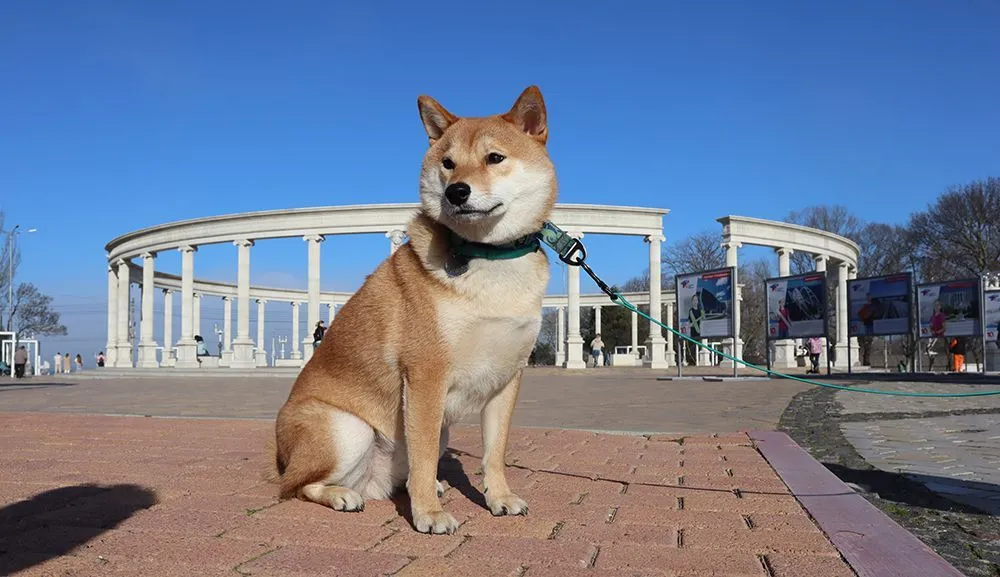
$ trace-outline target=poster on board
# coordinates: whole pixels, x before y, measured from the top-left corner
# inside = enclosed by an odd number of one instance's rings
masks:
[[[697,340],[704,338],[732,337],[734,328],[733,305],[734,267],[679,275],[675,276],[675,290],[678,306],[679,329],[681,333]]]
[[[984,296],[985,309],[984,311],[986,330],[986,338],[987,342],[996,342],[1000,345],[1000,289],[986,290]]]
[[[848,280],[848,333],[850,337],[863,336],[877,336],[910,334],[911,328],[912,275],[908,273],[900,273],[885,276]]]
[[[980,305],[981,284],[979,279],[964,279],[935,283],[917,285],[918,326],[920,338],[934,338],[958,336],[980,336],[982,328]]]
[[[827,330],[826,276],[824,272],[813,272],[804,274],[766,280],[767,308],[767,340],[773,340],[818,337],[826,337]]]

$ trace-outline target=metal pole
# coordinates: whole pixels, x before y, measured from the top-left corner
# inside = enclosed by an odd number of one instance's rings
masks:
[[[848,375],[852,374],[852,356],[851,352],[852,347],[850,345],[850,335],[848,332],[847,345],[847,355]]]
[[[824,346],[826,347],[827,369],[827,374],[828,376],[832,375],[832,362],[830,352],[830,346],[829,339],[827,335],[824,339]]]
[[[11,331],[12,325],[13,299],[13,288],[14,284],[13,269],[13,253],[14,255],[13,245],[16,232],[20,225],[16,225],[8,234],[8,297],[7,306],[8,320],[6,326],[6,331]]]
[[[737,358],[736,356],[737,344],[737,338],[734,336],[732,339],[732,351],[734,359]],[[738,377],[738,363],[734,360],[733,363],[733,377],[736,378]]]

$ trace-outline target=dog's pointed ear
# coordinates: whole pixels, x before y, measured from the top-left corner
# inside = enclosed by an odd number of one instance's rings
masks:
[[[546,109],[542,95],[537,86],[529,86],[521,94],[509,112],[502,116],[504,120],[508,121],[543,145],[546,143],[548,134]]]
[[[442,136],[446,129],[459,119],[445,109],[441,104],[431,97],[426,95],[422,95],[418,97],[418,107],[420,116],[428,136],[431,145]]]

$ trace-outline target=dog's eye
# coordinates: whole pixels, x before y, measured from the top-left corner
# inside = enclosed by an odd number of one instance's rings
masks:
[[[490,153],[487,157],[488,164],[498,164],[503,161],[506,157],[498,153]]]
[[[449,158],[445,157],[442,162],[442,166],[447,170],[451,170],[455,168],[455,163]]]

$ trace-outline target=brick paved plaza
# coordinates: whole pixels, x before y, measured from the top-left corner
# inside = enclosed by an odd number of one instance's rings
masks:
[[[592,371],[576,374],[540,369],[527,374],[508,454],[508,479],[531,506],[527,517],[499,518],[489,514],[480,491],[478,427],[462,426],[453,431],[449,452],[439,474],[448,487],[442,502],[462,524],[456,536],[417,535],[408,522],[405,492],[394,501],[369,502],[362,513],[346,514],[298,501],[277,502],[275,487],[263,480],[273,415],[287,393],[292,377],[217,378],[47,378],[0,385],[0,448],[0,575],[275,575],[517,576],[612,575],[763,577],[881,575],[961,575],[854,493],[780,433],[771,433],[789,400],[806,385],[766,380],[738,382],[658,381],[647,371]],[[578,429],[634,432],[619,435]]]

